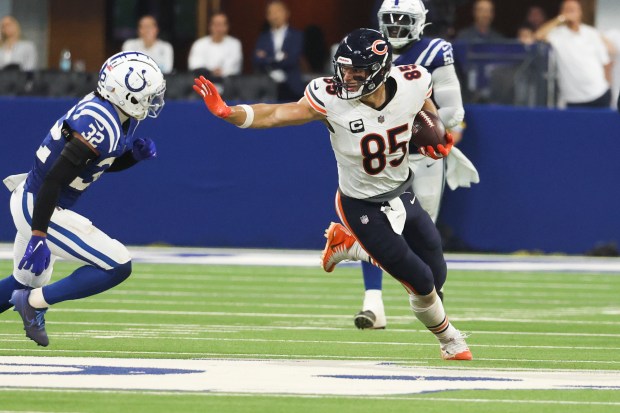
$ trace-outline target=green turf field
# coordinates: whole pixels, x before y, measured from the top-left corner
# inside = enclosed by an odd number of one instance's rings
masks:
[[[328,275],[318,268],[135,264],[133,276],[118,288],[88,299],[55,305],[46,316],[50,346],[42,349],[24,337],[20,317],[12,311],[0,315],[0,357],[13,356],[191,359],[248,359],[363,360],[389,362],[407,366],[450,368],[561,371],[576,374],[582,371],[607,371],[616,374],[620,369],[620,276],[611,274],[451,271],[445,288],[446,310],[456,327],[471,334],[468,343],[476,360],[469,362],[448,362],[440,360],[438,342],[412,315],[404,290],[393,279],[386,278],[384,296],[389,327],[383,331],[359,331],[353,328],[352,317],[361,304],[363,292],[359,268],[343,267]],[[531,390],[459,390],[417,394],[376,396],[266,395],[157,391],[104,391],[51,389],[47,382],[39,382],[36,389],[0,388],[0,412],[259,412],[452,412],[620,412],[620,393],[619,389]],[[55,277],[66,273],[74,266],[61,262],[56,264]],[[0,274],[9,274],[12,268],[8,261],[0,261]]]

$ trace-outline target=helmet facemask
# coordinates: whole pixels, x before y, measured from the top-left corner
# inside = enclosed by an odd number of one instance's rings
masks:
[[[347,58],[340,57],[334,60],[334,80],[337,96],[342,99],[347,100],[357,99],[370,94],[377,90],[381,84],[385,82],[389,73],[389,69],[379,63],[374,63],[370,65],[362,66],[353,66]],[[345,70],[356,69],[364,72],[363,78],[358,75],[354,76],[354,82],[345,82]]]
[[[392,45],[396,49],[403,48],[412,42],[420,40],[424,29],[430,23],[426,23],[426,15],[428,11],[420,0],[410,0],[394,5],[387,5],[385,2],[378,13],[378,17],[380,30]]]

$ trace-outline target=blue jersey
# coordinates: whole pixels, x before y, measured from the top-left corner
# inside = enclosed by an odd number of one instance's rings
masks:
[[[131,117],[129,121],[129,127],[124,131],[119,117],[113,105],[109,102],[91,93],[85,97],[60,118],[50,130],[36,153],[34,165],[28,176],[25,186],[25,190],[37,195],[45,177],[61,153],[67,141],[62,135],[61,130],[65,122],[70,129],[80,134],[99,152],[99,156],[88,164],[75,180],[68,185],[62,188],[57,206],[64,208],[70,208],[88,187],[93,182],[113,163],[115,159],[133,147],[134,133],[139,122]]]
[[[413,42],[410,46],[405,48],[406,50],[394,60],[394,65],[400,65],[415,64],[425,67],[431,74],[436,68],[454,64],[453,49],[451,43],[439,38],[432,39],[428,38],[421,38],[418,42]]]

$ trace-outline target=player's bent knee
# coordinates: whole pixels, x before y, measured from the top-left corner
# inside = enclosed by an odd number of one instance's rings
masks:
[[[118,285],[129,277],[132,271],[132,261],[127,262],[122,264],[105,271],[114,279],[114,285]]]

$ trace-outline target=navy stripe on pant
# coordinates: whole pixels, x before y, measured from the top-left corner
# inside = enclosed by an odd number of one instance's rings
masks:
[[[440,234],[426,211],[422,208],[417,200],[411,203],[415,196],[410,192],[405,192],[400,197],[405,207],[407,215],[403,235],[395,234],[386,216],[381,210],[381,206],[388,206],[387,202],[382,204],[351,198],[339,193],[339,211],[346,224],[372,258],[387,272],[417,294],[424,295],[431,293],[434,287],[439,291],[446,280],[447,272],[447,267],[443,254]]]

